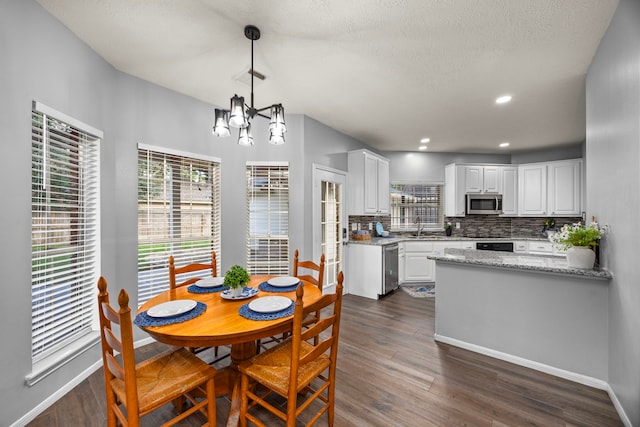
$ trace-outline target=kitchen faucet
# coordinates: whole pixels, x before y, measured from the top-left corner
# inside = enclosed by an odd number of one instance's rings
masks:
[[[423,227],[421,223],[421,220],[419,216],[418,215],[415,219],[415,224],[416,224],[418,228],[416,236],[419,237],[421,233]]]

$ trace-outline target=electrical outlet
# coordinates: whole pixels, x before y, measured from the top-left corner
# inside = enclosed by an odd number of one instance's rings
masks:
[[[368,227],[369,230],[372,230],[373,228],[372,222],[369,222]]]
[[[357,223],[352,223],[351,226],[352,231],[357,231]]]
[[[456,222],[455,224],[455,228],[458,229],[460,229],[461,225],[460,222]]]

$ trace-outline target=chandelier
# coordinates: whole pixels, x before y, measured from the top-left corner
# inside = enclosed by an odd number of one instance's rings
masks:
[[[270,119],[269,131],[270,135],[269,142],[274,145],[285,144],[284,135],[286,129],[282,104],[274,104],[270,106],[258,109],[254,107],[253,79],[255,74],[253,66],[254,53],[253,48],[253,41],[260,39],[260,31],[256,26],[248,25],[244,27],[244,33],[247,38],[251,40],[251,67],[250,71],[251,77],[251,101],[250,106],[246,104],[243,97],[236,94],[230,99],[230,110],[220,109],[215,109],[215,117],[212,132],[215,136],[223,137],[230,136],[230,127],[239,128],[238,145],[250,146],[254,144],[254,140],[251,131],[251,121],[254,117],[259,116]],[[271,110],[269,116],[262,113],[267,110]]]

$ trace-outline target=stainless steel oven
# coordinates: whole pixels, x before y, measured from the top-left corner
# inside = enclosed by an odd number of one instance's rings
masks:
[[[514,246],[513,242],[476,242],[476,250],[500,251],[505,252],[514,252]]]
[[[398,244],[383,245],[383,264],[384,280],[383,287],[384,295],[399,287],[398,262]]]

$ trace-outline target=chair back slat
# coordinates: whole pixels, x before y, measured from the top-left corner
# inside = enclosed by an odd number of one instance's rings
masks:
[[[217,266],[216,253],[212,251],[210,264],[204,263],[194,263],[188,264],[178,267],[175,266],[175,260],[172,254],[169,258],[169,274],[170,288],[173,289],[184,286],[190,285],[202,279],[193,277],[184,280],[178,283],[176,276],[187,273],[206,270],[211,270],[211,277],[217,277]]]
[[[104,338],[107,342],[110,348],[116,352],[121,353],[123,352],[122,344],[112,331],[111,329],[105,328],[104,329]]]
[[[117,378],[124,381],[125,379],[125,375],[124,371],[121,366],[118,362],[113,355],[109,354],[107,356],[107,367],[112,374]]]
[[[318,345],[314,346],[313,350],[304,356],[300,358],[300,366],[315,360],[322,354],[323,354],[333,345],[334,341],[334,337],[331,336],[325,340],[321,341]]]
[[[111,322],[115,323],[119,325],[120,323],[120,317],[117,311],[116,311],[107,303],[102,303],[101,306],[103,315]]]
[[[303,331],[301,335],[302,341],[306,341],[310,339],[320,335],[323,331],[327,329],[333,325],[335,320],[335,316],[331,316],[326,318],[323,318],[308,329]]]

